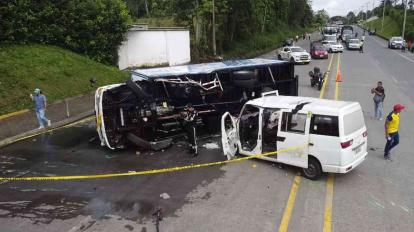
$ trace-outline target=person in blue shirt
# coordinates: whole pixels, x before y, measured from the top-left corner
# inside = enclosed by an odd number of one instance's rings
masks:
[[[45,117],[45,114],[47,103],[45,95],[44,96],[39,88],[36,88],[34,91],[35,95],[33,96],[31,93],[30,96],[31,100],[34,102],[35,106],[35,110],[36,114],[39,124],[39,129],[42,129],[46,126],[44,125],[51,126],[51,121]]]

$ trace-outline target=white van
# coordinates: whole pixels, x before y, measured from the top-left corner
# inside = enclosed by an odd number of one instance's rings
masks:
[[[355,102],[337,101],[306,97],[280,96],[276,93],[270,92],[261,97],[247,102],[243,107],[238,117],[234,117],[227,113],[223,115],[221,120],[222,144],[224,153],[230,160],[237,152],[243,155],[251,156],[279,150],[290,150],[276,155],[263,157],[261,159],[297,166],[303,168],[304,177],[315,180],[319,178],[323,172],[346,173],[355,168],[367,158],[367,132],[361,107],[359,103]]]

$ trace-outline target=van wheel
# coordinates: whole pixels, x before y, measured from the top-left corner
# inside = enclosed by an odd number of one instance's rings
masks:
[[[320,164],[318,160],[317,159],[313,157],[309,157],[308,162],[308,168],[303,168],[302,172],[305,177],[312,180],[317,180],[321,177],[322,173],[322,169]]]

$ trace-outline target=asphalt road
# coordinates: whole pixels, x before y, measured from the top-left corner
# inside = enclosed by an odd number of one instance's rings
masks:
[[[414,115],[413,106],[414,82],[410,74],[414,73],[414,55],[387,49],[384,41],[376,37],[366,36],[365,53],[361,54],[357,51],[346,51],[342,54],[331,55],[329,60],[313,60],[310,65],[296,65],[296,72],[300,77],[300,95],[318,97],[321,93],[310,86],[308,72],[318,65],[325,72],[332,57],[332,66],[324,98],[334,99],[336,94],[340,100],[358,101],[362,105],[368,132],[369,158],[357,168],[346,175],[332,175],[329,184],[327,175],[318,181],[311,181],[298,176],[298,169],[255,160],[221,166],[154,175],[94,180],[43,182],[0,182],[0,231],[72,231],[155,231],[154,212],[161,207],[164,218],[160,223],[160,231],[277,231],[284,225],[288,231],[414,231],[414,169],[410,167],[414,162],[414,155],[410,146],[414,143],[414,127],[410,120]],[[132,150],[112,152],[100,147],[93,139],[95,135],[94,124],[86,124],[40,136],[0,149],[1,176],[36,176],[75,175],[124,172],[153,169],[224,160],[221,148],[202,148],[199,157],[191,158],[185,151],[184,144],[179,143],[164,152],[138,154]],[[393,153],[394,162],[385,161],[382,157],[384,142],[384,122],[373,119],[373,104],[370,90],[379,81],[383,81],[386,92],[385,112],[389,112],[395,102],[404,104],[407,108],[401,115],[401,143]],[[219,144],[219,137],[201,139],[203,145]],[[337,67],[341,70],[342,80],[335,91]],[[309,41],[299,41],[299,45],[308,50]],[[274,58],[274,52],[263,57]],[[333,185],[333,196],[328,193]]]

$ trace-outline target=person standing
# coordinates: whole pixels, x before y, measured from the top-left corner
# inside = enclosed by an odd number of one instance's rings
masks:
[[[364,43],[363,41],[360,42],[359,53],[364,53],[363,49]]]
[[[385,137],[387,141],[384,150],[384,159],[392,161],[390,152],[393,148],[399,144],[399,132],[398,134],[400,119],[400,112],[406,107],[400,104],[395,104],[393,108],[393,110],[387,117],[387,119],[385,123]]]
[[[45,95],[44,96],[39,88],[36,88],[34,91],[35,95],[33,96],[31,93],[30,96],[31,100],[34,102],[35,106],[35,110],[36,114],[39,124],[39,129],[42,129],[46,126],[44,125],[51,126],[51,121],[45,117],[45,113],[47,104],[47,101]]]
[[[374,95],[373,99],[375,108],[374,107],[375,113],[375,118],[379,120],[382,120],[383,116],[383,104],[385,97],[385,90],[382,85],[382,81],[378,81],[377,86],[376,88],[372,88],[371,91],[372,95],[373,93]]]
[[[198,155],[198,149],[196,133],[196,123],[197,121],[198,113],[191,104],[186,105],[186,109],[184,117],[184,125],[187,135],[190,147],[190,151],[192,152],[194,157]]]

